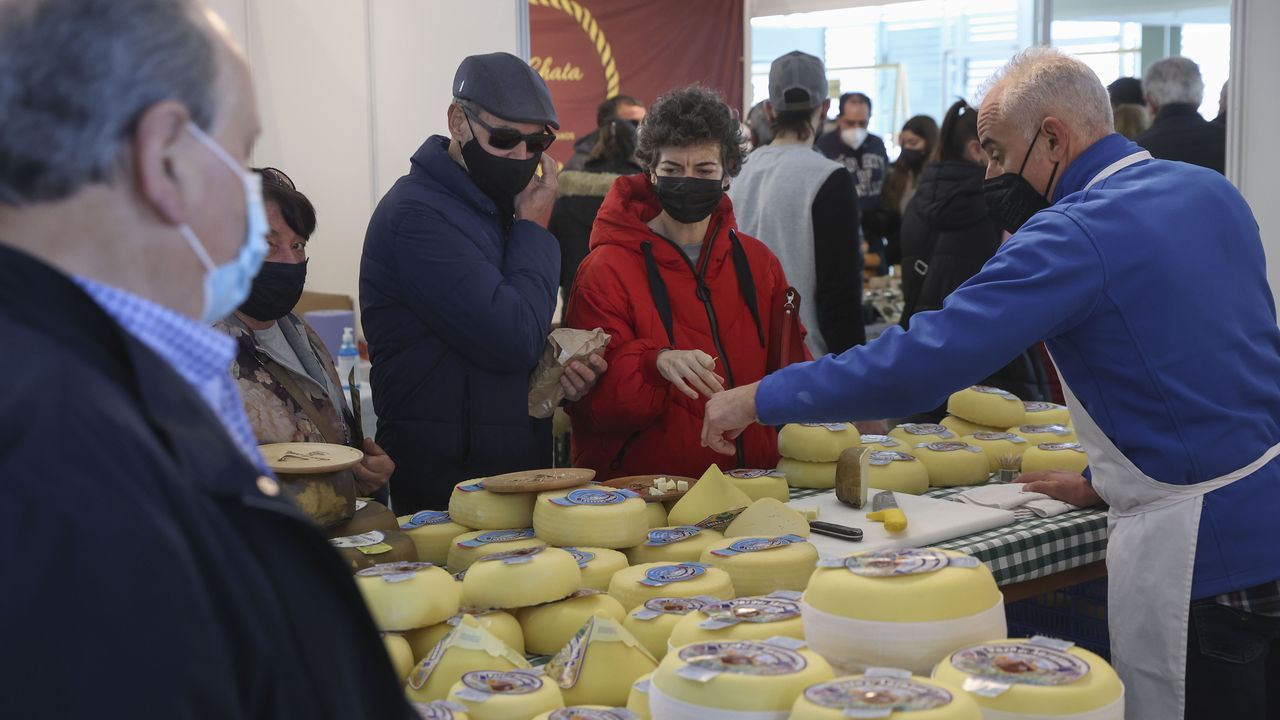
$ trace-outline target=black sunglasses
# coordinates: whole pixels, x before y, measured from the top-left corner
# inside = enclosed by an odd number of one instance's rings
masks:
[[[484,128],[489,134],[489,145],[499,150],[511,150],[523,142],[531,153],[543,153],[552,145],[556,138],[555,134],[546,129],[536,133],[524,134],[513,128],[491,126],[469,110],[463,106],[464,112],[469,122],[473,120]]]

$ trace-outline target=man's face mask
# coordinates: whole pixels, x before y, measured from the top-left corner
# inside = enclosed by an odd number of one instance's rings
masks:
[[[491,126],[464,108],[463,110],[473,137],[463,145],[461,152],[469,174],[479,189],[492,199],[503,212],[509,212],[513,206],[514,198],[529,185],[541,161],[542,153],[555,141],[555,135],[545,130],[539,133],[523,134],[513,128]],[[489,131],[489,144],[499,150],[509,150],[525,142],[530,156],[522,160],[497,156],[487,152],[476,137],[472,121]]]
[[[1038,128],[1017,174],[1007,172],[996,177],[984,181],[983,191],[989,217],[1000,227],[1010,233],[1014,233],[1036,213],[1050,206],[1048,194],[1059,166],[1056,161],[1044,192],[1037,191],[1022,175],[1040,134]]]
[[[844,144],[856,150],[863,144],[868,136],[868,128],[860,127],[841,129],[840,136]]]

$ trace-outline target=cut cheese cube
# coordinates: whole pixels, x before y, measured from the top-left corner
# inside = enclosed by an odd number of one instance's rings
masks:
[[[641,543],[648,528],[648,518],[644,500],[632,490],[598,487],[588,487],[544,492],[538,495],[533,516],[533,527],[538,537],[550,545],[559,547],[584,545],[620,549]]]
[[[561,650],[590,619],[597,616],[612,618],[620,622],[625,618],[626,612],[618,601],[609,595],[589,590],[583,590],[565,599],[546,604],[522,608],[515,613],[524,634],[526,652],[541,655],[551,655]]]
[[[564,707],[564,700],[558,687],[548,679],[533,672],[503,671],[486,671],[482,670],[465,673],[449,692],[448,699],[465,707],[469,717],[473,720],[523,720]]]
[[[458,612],[461,595],[460,588],[449,573],[428,563],[387,563],[357,571],[354,581],[363,596],[377,627],[383,631],[403,631],[426,627],[442,622]]]
[[[987,386],[975,385],[952,394],[949,398],[947,408],[950,414],[973,423],[990,427],[1008,427],[1023,424],[1025,415],[1025,409],[1020,398],[1002,389]]]
[[[689,482],[685,480],[681,480],[676,482],[676,490],[679,492],[687,492],[690,487]]]
[[[426,510],[398,518],[400,529],[412,539],[417,549],[419,560],[443,567],[448,564],[448,555],[455,538],[471,530],[453,521],[448,512]]]
[[[1022,472],[1030,472],[1056,470],[1082,474],[1088,466],[1089,459],[1083,446],[1075,442],[1063,442],[1061,443],[1043,443],[1028,449],[1023,456],[1021,468]]]
[[[479,530],[495,530],[531,527],[536,494],[531,493],[494,493],[484,489],[483,480],[470,480],[456,485],[451,495],[448,508],[453,521],[467,527]]]
[[[638,640],[627,631],[618,619],[597,615],[589,619],[546,665],[546,675],[560,687],[566,703],[570,705],[591,704],[610,706],[625,705],[635,680],[656,670],[657,662]]]
[[[767,497],[771,497],[783,502],[789,501],[789,493],[786,475],[777,470],[746,470],[741,469],[729,471],[725,474],[728,479],[754,501]]]
[[[1035,425],[1057,424],[1071,427],[1072,423],[1068,408],[1062,405],[1046,402],[1024,402],[1025,416],[1023,423]]]
[[[989,472],[995,472],[1002,468],[1002,463],[1013,464],[1009,469],[1016,469],[1016,463],[1031,446],[1026,440],[1012,433],[1001,431],[993,432],[979,432],[962,438],[962,441],[982,448],[987,457]]]
[[[788,534],[779,536],[751,536],[725,539],[712,545],[703,553],[700,562],[723,570],[728,573],[739,596],[767,595],[777,591],[803,591],[816,567],[819,555],[815,547],[801,536]]]
[[[835,462],[843,451],[861,444],[860,432],[850,423],[792,423],[784,426],[778,434],[778,446],[779,454],[784,457],[809,462],[826,463]]]
[[[898,426],[890,431],[889,436],[907,446],[907,452],[912,452],[915,447],[921,443],[955,440],[960,436],[942,424],[905,423]]]
[[[990,473],[987,456],[983,449],[962,441],[945,441],[918,444],[913,452],[915,456],[927,469],[931,486],[938,487],[950,487],[974,485],[984,483],[989,479]]]
[[[1079,442],[1075,432],[1071,427],[1059,424],[1049,424],[1047,425],[1025,425],[1009,428],[1008,432],[1019,435],[1033,446],[1046,443],[1058,443]]]
[[[751,504],[750,498],[724,477],[719,468],[713,465],[704,474],[700,479],[669,511],[669,522],[673,525],[696,525],[710,517],[722,513],[738,510]]]
[[[407,641],[402,635],[393,633],[382,633],[382,640],[392,664],[393,669],[399,682],[404,682],[415,665],[415,658]]]
[[[445,699],[453,685],[466,673],[482,669],[527,669],[531,667],[523,655],[517,653],[482,627],[471,616],[464,616],[458,626],[424,658],[417,665],[410,674],[405,687],[406,694],[412,702],[429,702]]]
[[[941,420],[940,424],[950,430],[956,435],[962,437],[981,432],[1004,432],[1005,426],[989,426],[973,423],[953,415],[948,415]]]
[[[582,570],[583,588],[602,592],[606,592],[613,574],[629,565],[627,557],[622,553],[616,550],[606,548],[586,547],[566,547],[562,549],[572,554]]]
[[[653,676],[650,688],[650,707],[652,716],[664,720],[704,720],[708,717],[735,717],[732,713],[749,713],[749,718],[785,718],[789,709],[805,688],[834,678],[834,671],[822,657],[791,638],[780,638],[769,642],[739,641],[694,643],[668,653]]]
[[[672,632],[677,624],[686,616],[711,602],[718,602],[713,599],[661,597],[648,600],[643,604],[631,610],[623,622],[624,627],[645,646],[648,651],[659,661],[665,656]]]
[[[782,457],[778,464],[778,470],[784,474],[790,487],[812,489],[830,489],[835,487],[837,466],[837,462],[808,462]]]
[[[705,548],[724,537],[721,533],[692,526],[680,526],[678,527],[663,527],[649,530],[643,543],[625,550],[629,563],[633,565],[658,562],[697,562]]]
[[[851,717],[875,717],[890,720],[982,720],[983,714],[977,704],[958,688],[903,671],[881,669],[867,674],[839,678],[807,688],[792,708],[789,720],[846,720]]]
[[[755,502],[736,518],[725,531],[725,538],[736,538],[750,536],[766,536],[795,535],[802,537],[808,537],[810,533],[808,522],[803,514],[774,498],[764,498]]]
[[[502,609],[525,607],[551,602],[567,597],[582,588],[582,573],[574,556],[559,548],[536,547],[498,553],[480,558],[467,572],[462,584],[464,601],[471,606]]]
[[[652,677],[652,672],[637,680],[633,685],[629,694],[626,706],[635,716],[637,720],[651,720],[652,717],[649,710],[649,690]]]
[[[722,599],[732,599],[735,595],[730,576],[722,570],[697,563],[650,563],[631,566],[616,573],[611,581],[609,593],[629,611],[648,600],[659,597],[695,597],[706,596]]]
[[[683,617],[675,624],[669,639],[670,647],[679,647],[698,642],[746,640],[764,641],[774,637],[788,637],[804,641],[804,629],[799,602],[783,597],[767,597],[741,597],[733,600],[705,604],[702,608]]]
[[[439,624],[402,633],[410,646],[415,660],[420,660],[428,655],[432,649],[460,624],[463,616],[468,615],[483,628],[492,634],[520,655],[525,655],[523,632],[518,622],[512,614],[496,610],[480,610],[472,608],[463,608],[460,613]]]
[[[447,567],[450,573],[459,573],[467,571],[476,560],[483,556],[499,552],[545,546],[545,542],[535,537],[535,532],[532,528],[501,530],[481,530],[462,534],[454,538],[447,557]]]
[[[866,483],[872,488],[916,495],[924,493],[929,487],[929,476],[925,465],[912,455],[904,452],[890,451],[872,452],[868,458]]]

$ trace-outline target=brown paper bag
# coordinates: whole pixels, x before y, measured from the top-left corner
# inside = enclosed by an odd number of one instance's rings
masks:
[[[562,328],[551,332],[542,356],[531,377],[528,399],[528,411],[530,416],[538,418],[550,418],[565,396],[560,380],[566,366],[573,361],[586,362],[591,354],[603,352],[612,338],[601,329],[589,330]]]

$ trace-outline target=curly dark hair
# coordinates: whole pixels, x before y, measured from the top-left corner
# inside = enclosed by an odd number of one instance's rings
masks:
[[[716,91],[695,84],[672,92],[657,98],[640,126],[637,158],[650,171],[656,170],[662,147],[685,147],[711,142],[717,142],[721,148],[721,160],[727,176],[734,177],[740,172],[743,164],[741,125],[735,114]]]

